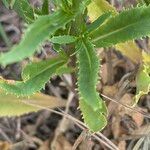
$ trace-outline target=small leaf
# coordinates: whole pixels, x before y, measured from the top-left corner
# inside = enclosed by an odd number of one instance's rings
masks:
[[[33,63],[27,66],[24,70],[22,76],[23,77],[23,81],[10,82],[6,80],[2,79],[0,81],[0,88],[4,90],[7,93],[16,94],[14,95],[21,96],[29,96],[33,94],[43,88],[45,84],[52,76],[56,74],[57,70],[60,67],[67,63],[67,60],[61,57],[57,57],[49,60],[43,61],[37,63]]]
[[[63,44],[67,44],[75,42],[77,39],[75,36],[65,35],[61,35],[63,36],[55,36],[50,39],[50,40],[52,43]]]
[[[90,131],[95,132],[101,131],[107,124],[107,121],[105,116],[101,110],[102,109],[99,109],[96,111],[93,110],[91,106],[87,104],[85,100],[81,99],[80,98],[79,105],[80,109],[81,109],[84,121],[87,125],[89,127]]]
[[[64,74],[69,74],[75,71],[75,69],[66,65],[63,66],[57,69],[56,74],[60,76]]]
[[[150,55],[144,52],[142,53],[143,55],[143,63],[138,72],[136,78],[136,85],[137,89],[135,99],[135,103],[136,105],[142,95],[147,94],[148,94],[149,91],[150,93],[150,58],[149,60],[150,56]]]
[[[96,90],[96,85],[98,81],[99,62],[98,58],[96,55],[96,54],[95,50],[93,46],[88,39],[81,39],[77,44],[76,49],[78,52],[78,62],[79,66],[78,81],[78,86],[79,94],[80,98],[85,100],[88,105],[92,107],[93,110],[96,110],[102,107],[102,101],[99,96],[99,95]]]
[[[47,96],[43,94],[39,94],[39,93],[34,95],[29,98],[17,98],[16,96],[12,95],[7,95],[0,91],[0,117],[8,116],[9,117],[14,116],[18,116],[32,112],[36,112],[42,109],[33,105],[35,105],[42,106],[40,107],[50,108],[61,107],[65,106],[65,101],[60,100],[55,97],[51,96]]]
[[[44,0],[42,7],[42,14],[44,15],[48,15],[49,13],[49,0]]]
[[[15,3],[14,1],[13,6],[11,3],[11,7],[17,12],[19,16],[23,18],[27,23],[32,23],[33,22],[35,18],[34,14],[34,10],[33,9],[28,1],[29,0],[15,0]]]
[[[72,20],[72,15],[69,15],[64,12],[60,11],[56,12],[51,15],[48,15],[40,17],[32,24],[31,24],[27,30],[23,39],[20,43],[20,44],[14,47],[11,51],[1,55],[0,58],[0,64],[4,65],[4,66],[9,64],[23,60],[25,58],[32,56],[36,50],[37,50],[39,45],[51,35],[57,30],[60,28],[64,27],[64,25],[68,22]]]
[[[101,27],[91,34],[92,40],[96,47],[106,47],[114,45],[118,43],[124,42],[126,41],[135,39],[140,38],[146,36],[150,34],[150,6],[146,7],[142,6],[144,7],[138,7],[123,11],[119,14],[111,18],[103,25]]]
[[[109,12],[107,13],[105,13],[102,15],[91,24],[87,26],[87,31],[90,32],[94,31],[96,29],[103,23],[105,23],[103,22],[107,20],[105,19],[108,19],[111,15],[111,13]]]

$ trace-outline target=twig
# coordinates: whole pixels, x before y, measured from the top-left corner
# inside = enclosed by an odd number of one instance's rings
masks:
[[[41,106],[34,104],[29,103],[24,101],[21,101],[24,103],[28,105],[36,107],[41,109],[45,109],[52,112],[65,117],[71,120],[79,127],[83,130],[87,129],[86,125],[82,122],[68,114],[63,113],[61,113],[65,111],[63,111],[59,112],[52,109]],[[99,138],[97,135],[93,134],[91,136],[93,137],[98,141],[103,144],[111,150],[120,150],[118,148],[114,148],[109,144],[105,141]],[[112,145],[114,145],[108,138],[107,141],[110,141]]]
[[[103,94],[101,94],[103,97],[113,102],[123,106],[126,108],[141,114],[147,118],[150,118],[150,114],[149,116],[148,114],[144,112],[131,107],[131,106],[126,105],[121,102],[118,101],[107,96]]]
[[[87,135],[87,131],[85,130],[84,129],[76,140],[72,148],[72,150],[76,150],[80,143],[85,139]]]
[[[111,54],[111,50],[107,50],[109,51],[106,51],[106,62],[107,68],[107,72],[110,72],[108,73],[107,74],[107,82],[109,85],[113,84],[114,80],[114,78],[113,74],[114,74],[112,62]]]
[[[103,143],[104,145],[107,145],[107,147],[109,147],[110,149],[112,149],[112,150],[118,150],[118,149],[114,143],[112,143],[110,140],[104,136],[104,135],[98,132],[94,134],[91,134],[91,136],[95,137],[96,136],[97,138],[96,139],[98,138],[98,136],[99,136],[104,139],[104,140],[102,140],[99,138],[99,140],[98,140],[100,143]],[[87,126],[83,122],[79,121],[79,120],[74,118],[79,124],[81,124],[84,128],[82,128],[79,126],[81,129],[85,129],[86,128],[87,129]],[[65,114],[63,110],[59,109],[62,113]],[[108,146],[108,143],[109,143],[109,146]],[[106,142],[108,142],[107,144]],[[104,140],[106,140],[104,141]],[[72,117],[72,116],[71,116]],[[78,124],[77,125],[78,125]],[[100,142],[101,141],[101,142]],[[106,142],[105,141],[106,141]]]
[[[64,129],[65,131],[66,118],[64,115],[63,118],[60,122],[56,130],[55,131],[55,135],[51,144],[51,148],[52,150],[55,149],[57,148],[55,148],[57,139],[59,136],[60,134],[61,136],[61,133],[65,132]],[[65,111],[65,114],[68,114],[69,110],[70,104],[74,96],[74,93],[70,92],[68,98]]]
[[[118,149],[116,145],[109,140],[107,140],[109,139],[105,137],[102,133],[98,132],[95,134],[97,135],[104,140],[108,142],[106,143],[109,143],[109,145],[113,146],[111,147],[117,150]]]
[[[21,135],[21,131],[20,133],[21,127],[21,122],[20,118],[21,117],[17,118],[17,128],[16,135],[15,136],[17,140],[20,139]]]
[[[0,133],[2,136],[2,138],[3,136],[5,140],[11,143],[12,143],[11,139],[6,135],[4,131],[0,128]]]
[[[61,96],[56,88],[49,82],[48,81],[48,86],[52,92],[55,96],[61,99]]]

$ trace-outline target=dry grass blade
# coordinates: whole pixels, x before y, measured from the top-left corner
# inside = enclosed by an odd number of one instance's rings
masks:
[[[76,150],[80,143],[86,138],[87,134],[88,134],[86,130],[83,130],[80,135],[75,142],[72,148],[72,150]]]
[[[113,143],[107,138],[102,134],[100,133],[94,133],[96,134],[91,134],[92,138],[93,137],[98,141],[103,144],[111,150],[119,150],[115,144]],[[69,115],[69,117],[73,119],[75,122],[76,120],[75,124],[76,124],[83,130],[87,129],[87,127],[84,123],[73,117],[68,114],[65,114],[65,112],[63,110],[59,109],[62,113],[66,115],[66,116]]]
[[[35,104],[31,104],[26,101],[26,103],[24,100],[23,104],[24,102],[25,104],[33,106],[38,108],[47,110],[57,114],[65,117],[71,120],[78,126],[83,130],[87,129],[86,125],[82,122],[68,114],[66,114],[63,110],[59,109],[61,112],[55,110],[45,107],[40,106]],[[119,150],[116,146],[116,145],[112,143],[109,139],[106,138],[107,140],[100,139],[97,135],[93,134],[91,136],[93,137],[98,141],[103,144],[108,148],[111,150]],[[110,144],[111,142],[111,144],[112,145],[108,144],[108,140]]]
[[[101,94],[101,96],[111,101],[113,101],[113,102],[123,106],[126,108],[141,114],[145,117],[150,119],[150,115],[148,115],[148,114],[144,112],[131,107],[131,106],[126,105],[118,101],[107,96],[103,94]]]
[[[145,138],[143,137],[144,138],[140,138],[134,147],[133,150],[139,150],[141,145],[143,142]]]
[[[67,120],[65,119],[67,119],[64,115],[63,118],[60,122],[58,126],[55,131],[55,135],[52,142],[51,147],[51,149],[56,149],[56,143],[59,136],[60,135],[64,132],[65,132],[66,128],[66,124]],[[66,115],[69,111],[70,104],[74,97],[74,94],[71,92],[70,91],[66,105],[65,111]]]

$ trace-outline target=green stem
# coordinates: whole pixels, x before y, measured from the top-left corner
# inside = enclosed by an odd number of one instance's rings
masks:
[[[1,23],[0,24],[0,35],[4,41],[6,43],[7,47],[11,47],[11,43],[5,32],[3,27]]]

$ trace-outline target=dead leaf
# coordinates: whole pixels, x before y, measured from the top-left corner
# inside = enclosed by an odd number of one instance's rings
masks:
[[[142,124],[144,120],[144,118],[143,114],[141,114],[133,110],[128,109],[123,106],[120,105],[119,108],[119,114],[122,116],[126,115],[124,114],[131,116],[135,123],[136,123],[137,127],[140,127]],[[121,98],[120,102],[126,105],[131,106],[131,109],[132,108],[131,104],[132,106],[133,99],[131,95],[130,94],[126,94]],[[137,110],[139,111],[143,111],[146,112],[146,109],[141,108],[137,106],[133,108]]]
[[[58,98],[53,96],[49,96],[42,94],[38,93],[34,95],[29,98],[17,98],[16,96],[12,95],[7,95],[4,93],[0,91],[0,116],[20,116],[18,115],[26,114],[30,112],[35,112],[42,109],[47,108],[49,108],[62,107],[66,105],[66,101],[58,99]],[[36,106],[41,106],[41,108],[39,107]]]
[[[121,150],[126,150],[126,142],[124,141],[120,141],[118,145],[118,149]]]
[[[115,85],[111,86],[103,86],[103,94],[108,96],[109,97],[114,97],[118,91],[117,86]]]
[[[133,119],[136,123],[139,128],[143,123],[144,119],[144,118],[143,114],[142,114],[132,111],[130,114]],[[143,109],[139,107],[136,107],[136,110],[143,111],[147,109]]]
[[[57,140],[55,142],[55,150],[71,150],[72,148],[72,146],[68,141],[63,135],[59,135],[57,138]]]
[[[47,140],[44,142],[43,143],[38,150],[50,150],[49,140]]]
[[[105,86],[106,82],[107,84],[107,78],[108,74],[107,76],[108,72],[107,71],[107,67],[106,63],[102,65],[101,68],[100,72],[101,80]]]
[[[144,125],[137,129],[132,132],[131,135],[142,135],[140,136],[146,135],[150,133],[150,124],[145,124],[147,125]]]
[[[0,150],[10,150],[11,146],[11,144],[5,141],[0,141]]]
[[[120,117],[118,116],[114,116],[112,119],[111,129],[114,137],[114,139],[116,139],[120,136],[121,132],[120,127]]]

